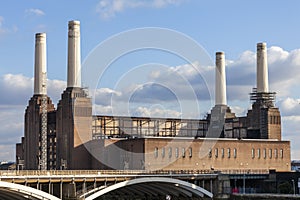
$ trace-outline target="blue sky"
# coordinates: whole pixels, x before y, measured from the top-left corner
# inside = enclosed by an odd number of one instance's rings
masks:
[[[42,1],[34,0],[22,1],[10,0],[0,6],[0,93],[0,160],[14,160],[14,143],[19,142],[23,132],[23,114],[28,101],[32,95],[32,86],[34,50],[34,35],[38,32],[47,32],[48,78],[48,91],[55,104],[65,87],[67,64],[67,24],[69,20],[81,20],[81,34],[82,62],[102,42],[115,35],[132,29],[148,27],[156,27],[173,30],[186,35],[203,47],[213,62],[216,51],[224,51],[227,59],[227,86],[228,103],[235,112],[241,115],[245,114],[250,104],[248,94],[255,85],[255,59],[256,43],[263,41],[268,45],[270,89],[278,93],[276,105],[281,109],[283,127],[282,131],[283,139],[292,140],[292,159],[300,159],[300,110],[299,106],[300,54],[300,28],[299,24],[300,14],[299,10],[300,2],[296,0],[284,1],[260,1],[256,0],[246,1],[233,1],[164,0],[138,0],[50,1]],[[96,94],[95,103],[100,113],[111,113],[111,107],[106,103],[113,95],[118,104],[129,98],[124,94],[134,86],[136,104],[133,105],[134,112],[143,115],[168,116],[183,116],[182,110],[175,109],[179,104],[170,97],[161,98],[163,91],[159,88],[150,84],[141,86],[138,79],[127,78],[133,82],[128,84],[126,89],[116,84],[134,67],[151,63],[160,63],[165,66],[169,66],[159,73],[159,69],[155,67],[149,69],[149,75],[144,75],[149,81],[162,83],[171,87],[180,85],[173,77],[164,75],[171,75],[175,72],[185,76],[191,83],[194,88],[199,87],[193,80],[199,80],[190,69],[190,63],[173,55],[159,51],[140,51],[122,57],[113,64]],[[211,102],[202,99],[200,114],[210,111]],[[198,117],[192,110],[187,110],[184,116]],[[150,94],[153,96],[153,100],[142,97]],[[200,60],[193,60],[193,65],[197,65]],[[182,103],[187,103],[192,100],[186,98]],[[142,72],[136,69],[137,75],[141,76]],[[204,73],[210,74],[212,70]],[[110,81],[112,76],[114,81]]]

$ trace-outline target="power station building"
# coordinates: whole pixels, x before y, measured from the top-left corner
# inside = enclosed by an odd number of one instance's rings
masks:
[[[46,33],[36,33],[35,55],[34,95],[30,100],[25,112],[24,136],[21,143],[16,144],[16,164],[24,169],[89,169],[152,170],[215,170],[226,172],[237,170],[260,171],[290,171],[291,167],[290,148],[290,141],[281,141],[281,118],[279,109],[274,105],[275,93],[269,91],[268,81],[267,49],[265,43],[257,43],[257,86],[250,95],[252,107],[244,117],[236,117],[227,104],[226,91],[225,56],[223,52],[216,52],[216,72],[215,105],[208,116],[204,119],[149,118],[143,117],[92,115],[92,106],[91,99],[81,85],[80,26],[79,21],[70,21],[68,28],[68,68],[67,87],[60,97],[56,110],[46,90]]]

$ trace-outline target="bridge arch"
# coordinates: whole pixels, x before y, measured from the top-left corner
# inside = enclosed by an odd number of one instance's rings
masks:
[[[184,181],[177,179],[161,177],[147,177],[143,178],[138,178],[121,182],[104,188],[100,187],[98,191],[91,195],[85,198],[87,200],[93,200],[96,198],[106,194],[112,191],[126,187],[131,186],[142,185],[138,188],[135,188],[140,190],[140,193],[152,192],[154,193],[161,192],[161,194],[171,195],[180,193],[185,195],[186,196],[190,196],[194,195],[199,197],[203,197],[205,195],[211,198],[214,197],[212,193],[194,184]],[[156,187],[155,191],[151,191],[152,188],[147,188],[147,186],[151,183],[155,183]],[[164,184],[163,188],[158,185],[160,184]],[[164,187],[167,187],[167,190],[163,190],[165,189]]]
[[[8,193],[9,192],[12,191],[16,191],[21,194],[20,195],[26,195],[31,197],[35,199],[52,200],[60,200],[60,199],[54,196],[40,190],[30,187],[18,184],[6,182],[0,181],[0,189],[6,189]]]

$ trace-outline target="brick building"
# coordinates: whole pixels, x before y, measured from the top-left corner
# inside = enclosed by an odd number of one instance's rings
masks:
[[[46,101],[47,121],[42,120],[42,105],[41,97],[47,93],[38,87],[44,87],[43,78],[45,71],[45,66],[40,64],[37,60],[44,60],[44,52],[37,47],[40,43],[36,41],[36,60],[35,81],[35,92],[25,112],[25,132],[21,142],[16,147],[16,164],[25,169],[41,169],[41,160],[46,160],[48,169],[113,169],[168,170],[211,170],[224,171],[247,170],[266,171],[270,170],[283,171],[290,171],[290,141],[281,141],[281,118],[279,110],[274,104],[275,98],[275,93],[269,92],[268,85],[267,66],[266,43],[257,43],[257,86],[250,95],[252,107],[245,116],[237,117],[227,105],[226,92],[225,57],[224,52],[217,52],[216,57],[216,94],[215,105],[208,116],[204,119],[149,118],[143,117],[92,115],[92,106],[91,99],[81,86],[80,63],[80,22],[70,20],[68,36],[68,84],[56,109],[48,96]],[[47,122],[47,147],[43,146],[42,123]],[[47,153],[43,158],[43,150]]]

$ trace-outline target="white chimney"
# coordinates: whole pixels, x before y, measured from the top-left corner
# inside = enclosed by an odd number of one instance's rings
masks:
[[[216,81],[215,90],[215,105],[227,105],[226,94],[226,83],[225,64],[225,56],[224,52],[217,52],[216,55],[216,66],[215,77]]]
[[[46,79],[47,77],[46,72],[47,74],[46,64],[47,60],[46,59],[46,33],[36,33],[35,38],[35,60],[34,83],[34,94],[41,95],[46,95],[47,92],[46,87]]]
[[[258,93],[269,92],[268,79],[268,73],[267,56],[267,52],[266,43],[258,43],[257,46],[257,91]]]
[[[69,21],[68,28],[68,72],[67,83],[67,87],[81,87],[81,63],[80,42],[80,22],[78,21]]]

